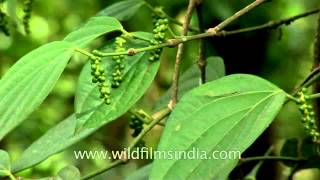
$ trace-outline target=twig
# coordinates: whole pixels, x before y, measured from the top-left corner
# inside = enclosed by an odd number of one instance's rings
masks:
[[[213,28],[208,29],[207,33],[208,32],[215,34],[219,32],[223,29],[228,25],[250,11],[259,6],[268,0],[255,0],[255,1],[242,9],[236,13],[219,24]]]
[[[172,91],[173,91],[171,103],[170,103],[172,108],[176,105],[178,96],[178,87],[180,71],[180,66],[183,53],[184,49],[184,43],[182,43],[178,45],[178,49],[177,51],[175,64],[173,78]],[[196,0],[189,0],[189,4],[188,6],[187,13],[186,13],[183,25],[183,30],[182,35],[185,36],[188,34],[188,28],[190,23],[191,17],[196,5]]]
[[[144,124],[148,125],[153,121],[155,120],[151,117],[151,116],[143,111],[143,113],[145,113],[145,116],[143,116],[139,113],[137,113],[137,112],[133,110],[129,110],[129,112],[139,118]],[[157,125],[161,126],[165,126],[165,124],[161,122],[160,121]]]
[[[284,161],[299,162],[307,160],[308,159],[302,158],[293,157],[277,156],[258,156],[256,157],[250,157],[241,159],[239,165],[243,164],[241,163],[246,163],[254,161],[269,160],[280,161]]]
[[[205,83],[206,81],[206,66],[207,64],[205,54],[205,43],[203,39],[200,39],[199,44],[199,49],[198,66],[200,71],[200,75],[199,82],[200,85]],[[202,0],[198,0],[196,8],[200,33],[203,33],[204,31],[204,25],[202,11]]]
[[[256,177],[260,169],[264,162],[264,160],[263,162],[262,160],[258,162],[257,165],[255,165],[253,169],[244,177],[244,180],[247,180],[256,179]],[[270,146],[264,155],[265,156],[267,156],[271,154],[273,150],[273,146]]]
[[[153,129],[153,127],[159,123],[162,119],[169,115],[171,111],[168,109],[164,109],[154,114],[153,117],[154,121],[153,121],[141,131],[141,132],[131,143],[127,149],[131,149],[135,147],[148,132]],[[120,159],[116,160],[107,166],[94,172],[87,175],[81,178],[83,180],[87,180],[103,173],[106,171],[118,166],[119,165],[127,163],[129,160],[130,159],[122,158],[124,159]],[[124,154],[126,154],[125,152]]]
[[[296,87],[291,94],[294,95],[304,87],[307,87],[312,84],[313,79],[319,75],[320,73],[320,67],[317,67],[309,73],[300,84],[296,86]]]
[[[221,31],[220,35],[222,36],[226,36],[238,34],[250,32],[255,31],[259,31],[269,29],[274,29],[279,27],[283,25],[288,25],[297,20],[317,13],[320,11],[320,7],[316,9],[312,10],[287,18],[280,20],[270,21],[264,24],[247,28],[239,29],[240,30],[226,31]]]
[[[131,51],[134,50],[133,54],[129,52],[129,50],[122,52],[101,53],[102,56],[108,56],[127,55],[131,55],[143,52],[161,48],[166,47],[174,47],[180,44],[180,43],[184,43],[190,41],[206,38],[213,37],[221,37],[239,34],[252,32],[262,30],[269,29],[273,29],[283,25],[287,25],[294,21],[317,13],[320,11],[320,7],[319,9],[312,10],[298,15],[281,20],[275,21],[271,21],[267,23],[260,25],[242,29],[229,31],[223,31],[215,33],[207,32],[194,35],[190,36],[182,36],[172,39],[167,40],[167,42],[156,45],[135,49],[131,49]]]
[[[320,98],[320,93],[317,93],[309,95],[310,100],[311,99],[315,99]]]

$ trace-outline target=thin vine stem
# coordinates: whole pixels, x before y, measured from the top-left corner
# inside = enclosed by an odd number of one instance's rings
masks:
[[[177,53],[176,54],[176,59],[174,69],[172,87],[172,98],[169,104],[169,108],[171,108],[171,109],[176,105],[178,98],[178,91],[180,72],[180,66],[183,54],[184,48],[184,43],[182,43],[178,45]],[[188,30],[192,15],[193,12],[196,6],[196,0],[189,0],[189,2],[187,12],[184,19],[182,35],[185,36],[188,34]]]
[[[289,25],[293,22],[299,19],[310,16],[311,15],[318,14],[316,13],[320,12],[320,8],[316,8],[316,9],[311,10],[291,17],[279,20],[276,20],[270,21],[264,24],[256,26],[246,28],[230,31],[222,31],[220,32],[220,36],[227,36],[245,33],[249,32],[265,30],[270,29],[274,29],[279,27],[283,25]]]
[[[133,110],[129,110],[130,113],[138,117],[144,124],[148,125],[153,121],[155,120],[149,115],[146,116],[148,117],[144,117],[140,115],[140,114]],[[157,125],[161,126],[165,126],[165,124],[161,122],[160,121]]]
[[[237,12],[233,15],[222,22],[213,28],[208,29],[207,33],[208,32],[215,34],[221,31],[222,30],[231,23],[233,22],[245,14],[246,14],[257,7],[266,2],[268,1],[266,0],[255,0],[255,1],[245,7],[239,11]]]
[[[262,160],[258,162],[250,172],[246,175],[244,179],[256,179],[256,177],[258,173],[264,162],[263,160]],[[264,155],[265,156],[269,156],[272,152],[274,148],[272,147],[274,146],[270,146]]]
[[[311,99],[315,99],[320,98],[320,93],[317,93],[309,95],[310,100]]]
[[[79,52],[79,53],[84,55],[90,58],[94,58],[95,56],[95,55],[83,49],[79,48],[75,48],[74,50],[75,52]]]
[[[207,66],[205,51],[205,43],[204,39],[200,39],[199,46],[199,50],[198,65],[200,72],[199,85],[204,84],[206,81],[206,64]],[[202,0],[198,0],[197,2],[196,11],[198,20],[198,24],[200,32],[203,33],[204,31],[204,25],[202,11]]]
[[[241,163],[246,163],[254,161],[268,160],[279,161],[286,161],[295,162],[299,162],[307,160],[308,159],[302,158],[293,157],[279,156],[258,156],[254,157],[250,157],[244,158],[240,160],[240,164],[239,165],[243,164]]]
[[[239,34],[252,32],[261,30],[278,28],[278,27],[283,25],[287,25],[299,19],[318,13],[320,11],[320,7],[319,9],[316,9],[296,15],[291,17],[276,21],[270,21],[264,24],[247,28],[229,31],[223,31],[214,33],[210,32],[207,32],[189,36],[180,36],[176,38],[170,39],[163,43],[156,45],[140,48],[135,49],[131,48],[129,53],[129,50],[122,52],[115,52],[107,53],[101,52],[102,56],[106,57],[107,56],[129,55],[132,55],[143,52],[166,47],[174,47],[181,43],[185,43],[186,42],[205,38],[214,37],[222,37]],[[88,56],[93,55],[89,53],[88,52],[84,53],[84,50],[77,48],[76,47],[76,51]]]
[[[159,122],[170,114],[171,110],[167,109],[164,109],[156,113],[152,116],[154,120],[142,130],[140,134],[135,138],[134,138],[127,149],[131,149],[135,147],[149,131],[151,131]],[[122,164],[128,163],[129,159],[123,158],[124,159],[119,159],[114,161],[105,167],[94,172],[84,176],[80,179],[85,180],[86,180],[90,179],[107,171]],[[125,152],[124,154],[126,154]]]

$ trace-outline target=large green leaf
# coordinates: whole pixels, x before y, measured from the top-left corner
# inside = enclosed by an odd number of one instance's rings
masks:
[[[121,1],[111,5],[100,11],[97,15],[98,16],[111,16],[116,18],[121,21],[125,21],[130,19],[140,8],[140,7],[144,5],[146,3],[142,0],[124,0],[126,1]]]
[[[80,127],[97,127],[109,122],[117,118],[123,114],[140,99],[153,80],[159,68],[159,62],[149,62],[148,58],[150,54],[144,52],[125,58],[126,66],[124,72],[123,79],[124,79],[119,88],[115,89],[112,89],[111,96],[111,104],[107,105],[99,98],[100,94],[96,85],[91,82],[92,77],[90,73],[90,66],[88,63],[84,68],[79,78],[79,82],[76,96],[75,107]],[[111,57],[103,58],[104,66],[108,74],[108,77],[111,81],[111,74],[114,66]],[[144,45],[135,41],[127,42],[129,47],[134,48],[143,47]],[[111,50],[109,45],[105,51]]]
[[[199,82],[200,72],[199,68],[197,64],[194,64],[184,72],[181,76],[179,80],[179,89],[178,91],[179,99],[187,92],[194,88],[199,86]],[[225,76],[225,68],[224,63],[222,58],[218,57],[208,57],[207,59],[206,74],[206,81],[209,82]],[[157,111],[165,107],[166,107],[172,96],[172,86],[167,92],[162,95],[156,104],[154,109]]]
[[[215,152],[242,152],[252,144],[258,137],[270,124],[275,117],[282,106],[286,98],[286,93],[266,80],[250,75],[238,74],[224,77],[215,81],[210,82],[195,89],[186,94],[176,106],[169,118],[167,123],[158,148],[159,151],[183,151],[187,152],[192,151],[196,148],[198,152],[206,152],[208,159]],[[225,179],[236,164],[238,160],[233,157],[229,159],[216,159],[206,160],[204,158],[186,159],[184,160],[176,158],[168,159],[157,159],[154,161],[151,175],[151,180],[170,179]]]
[[[13,164],[13,171],[16,172],[26,169],[39,163],[54,154],[58,153],[86,137],[95,131],[105,123],[101,124],[95,128],[86,128],[74,135],[77,120],[74,114],[49,130],[45,134],[26,149],[20,157]],[[132,80],[135,82],[139,81],[137,85],[133,85],[128,82],[123,82],[122,86],[131,86],[130,94],[126,95],[124,94],[130,92],[122,90],[123,95],[118,95],[119,100],[125,99],[124,101],[129,103],[128,107],[121,107],[117,113],[117,114],[121,115],[129,106],[139,99],[147,88],[155,75],[159,65],[159,62],[153,63],[148,62],[147,58],[143,58],[148,54],[141,54],[135,58],[132,57],[130,63],[132,64],[127,66],[127,74],[131,74],[130,79],[134,74],[140,79]],[[76,108],[79,113],[91,106],[99,105],[103,102],[98,98],[99,94],[95,86],[90,81],[90,76],[83,74],[88,72],[88,65],[84,69],[80,78],[79,79],[79,85],[76,97]],[[81,119],[88,119],[92,117],[92,113],[87,114],[81,117]],[[106,110],[111,114],[115,115],[116,112],[110,113],[110,110]],[[145,69],[141,71],[143,64]],[[111,119],[106,119],[108,123]],[[142,73],[146,70],[146,74]],[[120,88],[116,91],[120,92]],[[120,104],[116,105],[120,107]]]
[[[112,17],[100,16],[102,17],[94,17],[90,18],[88,22],[83,26],[67,35],[64,39],[64,41],[70,42],[74,44],[75,46],[80,47],[85,47],[93,40],[104,34],[105,34],[117,31],[121,31],[123,28],[119,21],[116,19]]]
[[[76,126],[76,120],[75,115],[71,115],[71,116],[67,118],[49,130],[41,137],[30,145],[17,160],[13,162],[12,166],[13,172],[17,172],[31,167],[41,162],[49,157],[54,154],[58,153],[75,143],[86,137],[97,129],[86,129],[82,131],[78,134],[74,136],[74,130]]]
[[[11,164],[9,155],[6,151],[0,150],[0,177],[9,175],[10,173],[11,175]]]
[[[18,125],[43,102],[54,86],[64,69],[73,53],[73,49],[71,44],[67,42],[57,41],[58,42],[53,42],[43,46],[31,52],[23,57],[16,63],[13,66],[0,81],[0,140],[9,132]]]

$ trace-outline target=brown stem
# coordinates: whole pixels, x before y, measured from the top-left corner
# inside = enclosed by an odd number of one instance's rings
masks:
[[[257,31],[269,29],[274,29],[279,27],[280,26],[284,25],[288,25],[295,21],[296,20],[318,13],[320,10],[320,8],[317,8],[294,16],[280,20],[270,21],[264,24],[252,27],[229,31],[222,31],[216,35],[225,36],[238,34],[245,33],[255,31]]]
[[[270,21],[267,23],[260,25],[241,29],[228,31],[222,31],[214,33],[210,32],[207,32],[194,35],[190,36],[182,36],[172,39],[167,40],[167,42],[152,46],[145,47],[136,49],[132,49],[134,54],[138,54],[139,53],[156,49],[166,47],[175,47],[180,44],[183,43],[190,41],[197,40],[205,38],[213,37],[217,37],[233,35],[252,32],[255,31],[270,29],[273,29],[283,25],[287,25],[297,20],[317,13],[320,12],[320,8],[319,8],[300,14],[284,19],[276,21]],[[99,52],[103,55],[100,56],[109,56],[126,55],[130,55],[129,50],[128,51],[120,52],[115,52],[107,53]],[[78,51],[80,50],[79,48],[75,48],[75,50],[81,53],[90,57],[90,53],[83,53],[84,50]]]
[[[239,11],[237,12],[233,15],[222,22],[213,28],[208,29],[208,32],[215,34],[223,29],[228,25],[242,16],[267,1],[268,0],[255,0],[254,2],[245,7]]]
[[[198,65],[200,72],[200,81],[199,79],[200,85],[205,83],[206,81],[206,66],[207,64],[205,54],[205,44],[204,39],[200,39],[199,42],[199,54]],[[204,27],[202,11],[202,0],[198,0],[197,4],[196,9],[198,20],[200,33],[203,33],[204,31]]]
[[[173,77],[173,93],[172,100],[170,104],[170,109],[171,109],[176,105],[178,97],[178,86],[180,71],[180,66],[183,53],[184,49],[184,43],[182,43],[178,45],[178,51],[177,49],[176,59]],[[183,24],[183,30],[182,35],[185,36],[188,34],[188,30],[192,14],[193,10],[195,9],[196,1],[197,0],[189,0],[189,3],[187,11]]]

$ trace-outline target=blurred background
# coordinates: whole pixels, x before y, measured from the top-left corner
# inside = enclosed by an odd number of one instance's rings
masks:
[[[227,74],[240,73],[256,74],[269,80],[288,92],[311,70],[313,58],[313,45],[317,20],[317,15],[313,15],[277,29],[243,34],[220,38],[206,39],[206,50],[207,56],[220,56],[225,60]],[[88,19],[104,8],[118,1],[114,0],[79,0],[75,1],[69,0],[41,1],[35,0],[30,23],[31,34],[26,36],[13,30],[9,38],[0,32],[0,77],[21,57],[32,50],[48,42],[61,39]],[[82,67],[86,61],[82,56],[75,55],[51,94],[36,112],[35,112],[1,142],[0,148],[7,150],[14,160],[19,156],[24,149],[48,130],[73,112],[74,93],[77,85],[77,78]],[[37,178],[54,175],[67,164],[72,164],[78,167],[84,174],[110,163],[104,160],[74,160],[73,150],[122,150],[131,140],[127,114],[116,121],[102,128],[94,134],[63,152],[50,158],[33,168],[21,173],[21,176]],[[300,123],[300,114],[295,105],[289,103],[283,109],[273,124],[245,154],[245,156],[252,156],[263,155],[270,145],[274,143],[276,152],[279,152],[286,139],[293,138],[303,138],[305,134]],[[225,29],[230,30],[262,24],[269,21],[288,17],[319,7],[320,3],[318,0],[298,0],[292,1],[278,0],[265,4],[244,16]],[[176,49],[172,48],[164,51],[160,70],[155,81],[136,107],[151,112],[153,105],[157,100],[170,86]],[[235,0],[204,0],[204,20],[205,28],[211,28],[252,1],[248,0],[239,1]],[[151,11],[143,6],[133,18],[122,23],[127,31],[152,31]],[[164,7],[166,13],[182,22],[187,6],[187,1],[157,0],[150,0],[149,3],[155,6],[159,5]],[[286,179],[290,172],[289,168],[280,163],[271,163],[260,172],[260,179]],[[125,166],[114,169],[102,175],[98,179],[121,179],[149,161],[138,160],[131,162]],[[183,60],[182,72],[197,61],[198,53],[198,42],[189,42],[187,46]],[[319,169],[299,171],[292,177],[296,180],[303,179],[320,179]],[[145,140],[147,146],[156,147],[162,128],[156,128]],[[253,165],[234,171],[234,179],[240,179]],[[22,4],[19,0],[16,7],[19,18],[23,17]],[[179,34],[181,30],[179,26],[173,26],[176,33]],[[196,17],[192,17],[192,25],[197,26]]]

